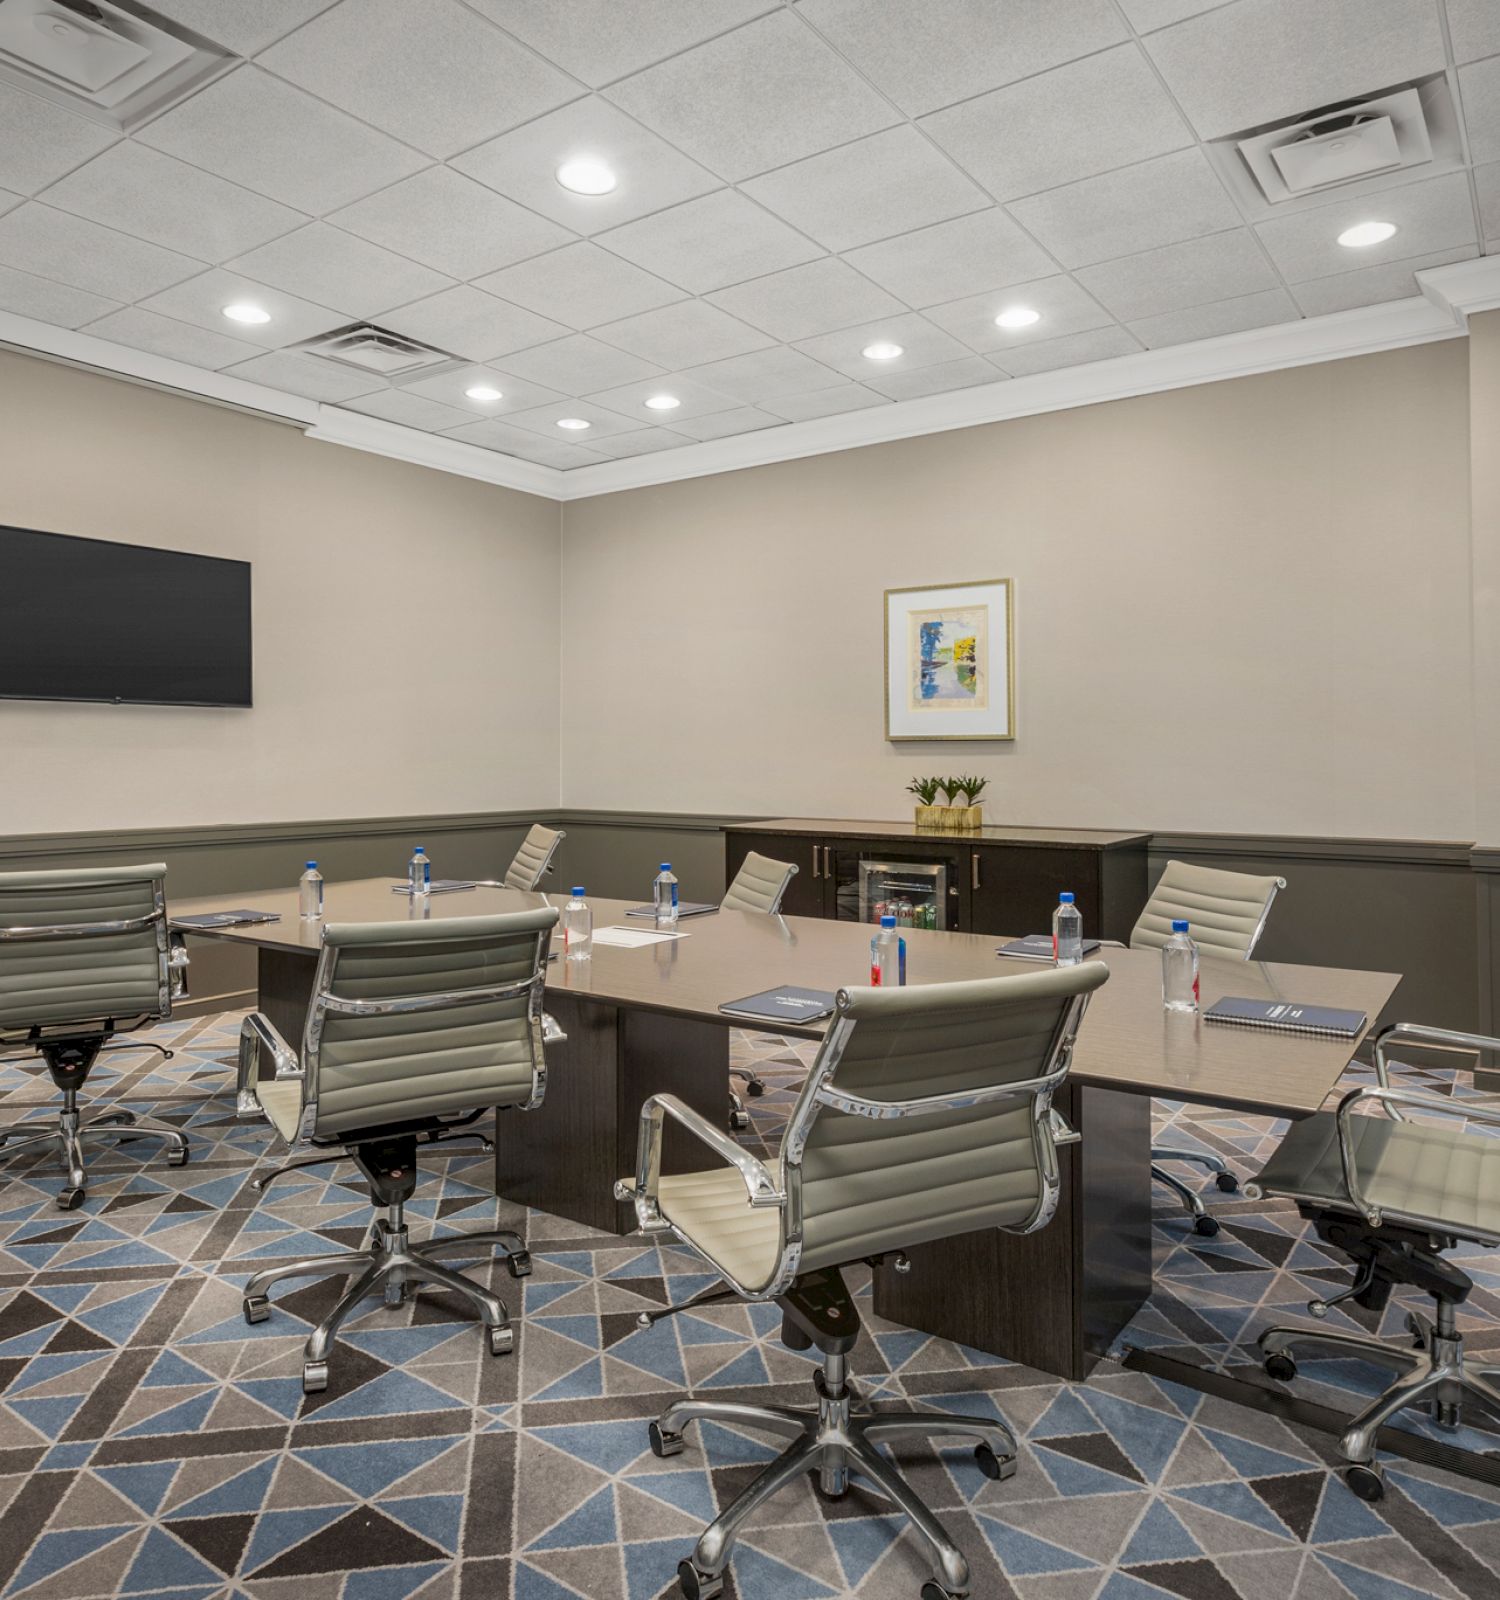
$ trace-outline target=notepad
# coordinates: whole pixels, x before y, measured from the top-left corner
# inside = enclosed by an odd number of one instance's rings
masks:
[[[1203,1014],[1207,1021],[1275,1031],[1282,1031],[1352,1040],[1360,1034],[1367,1022],[1367,1014],[1359,1011],[1278,1001],[1226,996],[1218,1001]]]
[[[792,986],[782,986],[741,999],[720,1004],[718,1010],[723,1014],[763,1023],[782,1024],[805,1024],[831,1015],[835,1007],[835,993]]]
[[[432,894],[473,890],[478,886],[475,880],[453,880],[433,879],[425,892]],[[410,895],[412,892],[408,884],[403,882],[390,885],[392,892]]]
[[[641,948],[665,941],[688,937],[688,935],[680,932],[618,926],[608,926],[594,931],[592,941],[595,946],[611,946],[625,948]]]
[[[686,902],[680,902],[678,908],[678,918],[700,915],[715,912],[720,909],[717,904]],[[642,905],[627,910],[626,915],[633,918],[655,919],[655,908],[651,905]]]
[[[209,929],[236,925],[274,922],[280,920],[279,914],[249,909],[235,909],[215,913],[179,916],[172,916],[171,921],[175,927]]]
[[[996,953],[1005,958],[1052,961],[1055,955],[1052,934],[1033,934],[1010,942],[998,948]],[[1100,948],[1100,940],[1086,940],[1082,941],[1081,952],[1086,955]]]

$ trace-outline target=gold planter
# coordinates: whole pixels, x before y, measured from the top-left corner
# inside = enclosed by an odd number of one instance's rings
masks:
[[[979,805],[966,806],[935,805],[915,807],[915,826],[921,830],[956,832],[978,829],[981,825],[982,809]]]

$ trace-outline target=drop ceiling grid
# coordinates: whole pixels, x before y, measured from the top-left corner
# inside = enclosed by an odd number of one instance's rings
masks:
[[[572,465],[663,449],[1287,320],[1314,304],[1360,305],[1415,292],[1411,269],[1481,253],[1480,207],[1496,184],[1471,146],[1500,139],[1500,33],[1478,26],[1470,0],[1325,0],[1313,16],[1296,0],[997,0],[985,10],[957,0],[891,10],[884,0],[711,0],[667,10],[643,0],[425,0],[423,36],[401,36],[404,0],[284,0],[259,27],[215,43],[243,46],[229,72],[125,138],[0,87],[0,307],[196,364],[545,464]],[[1394,184],[1378,201],[1404,227],[1393,245],[1350,257],[1306,222],[1294,249],[1284,237],[1306,211],[1254,223],[1203,154],[1222,114],[1201,85],[1225,70],[1214,41],[1234,41],[1235,93],[1270,120],[1443,69],[1466,115],[1464,199],[1441,177]],[[322,318],[326,329],[367,316],[398,331],[453,330],[457,355],[533,398],[507,410],[359,376],[343,395],[330,367],[278,351]],[[623,130],[657,188],[612,212],[538,189],[532,166],[577,121]],[[521,100],[433,108],[433,83],[471,84],[476,58],[508,72]],[[217,315],[217,294],[228,284],[285,305],[296,318],[250,334]],[[594,419],[599,450],[547,433],[549,392]],[[1045,315],[1034,331],[1008,336],[992,326],[1010,291],[1031,296]],[[691,411],[680,421],[642,408],[654,377],[691,385]],[[156,0],[157,10],[212,37],[216,10],[200,0]],[[750,107],[792,87],[774,127],[724,111],[723,90]],[[889,365],[859,355],[887,326],[906,352]],[[1009,262],[985,282],[987,221]],[[327,162],[276,144],[300,125]],[[281,108],[276,127],[245,115],[248,104]],[[351,38],[384,41],[369,59],[350,54]],[[959,271],[947,246],[967,237],[972,247]],[[581,297],[555,293],[573,272]]]

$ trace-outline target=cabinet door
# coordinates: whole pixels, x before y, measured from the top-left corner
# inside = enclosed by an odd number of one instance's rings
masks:
[[[1052,916],[1062,891],[1073,891],[1081,914],[1085,938],[1100,937],[1100,908],[1098,886],[1098,853],[1093,850],[999,845],[973,846],[968,887],[969,931],[1018,937],[1050,931]]]
[[[781,911],[789,915],[820,917],[825,915],[825,883],[822,841],[803,835],[765,835],[728,831],[726,835],[726,890],[748,853],[753,851],[772,859],[794,863],[798,870],[789,883],[781,904]]]

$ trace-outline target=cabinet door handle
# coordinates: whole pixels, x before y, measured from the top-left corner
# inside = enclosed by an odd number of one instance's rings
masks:
[[[814,845],[812,856],[812,877],[815,881],[820,877],[819,866],[819,847]]]
[[[824,877],[831,879],[833,876],[833,869],[831,863],[831,846],[824,846],[824,862],[823,867]]]
[[[980,858],[978,852],[974,850],[971,854],[971,889],[976,890],[981,889],[980,866]]]

